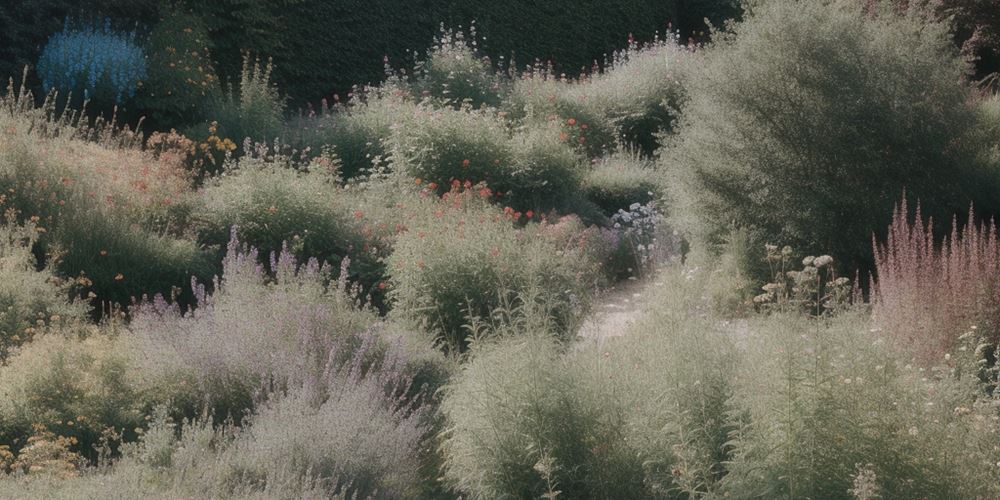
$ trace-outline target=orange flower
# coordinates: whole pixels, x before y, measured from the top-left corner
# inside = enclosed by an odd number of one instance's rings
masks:
[[[415,184],[420,185],[422,183],[422,179],[418,177],[419,178],[415,178]]]

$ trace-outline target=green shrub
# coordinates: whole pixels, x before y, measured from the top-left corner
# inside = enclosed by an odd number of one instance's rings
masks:
[[[406,127],[409,117],[413,115],[412,104],[402,98],[383,92],[372,91],[365,99],[353,101],[348,105],[336,105],[332,112],[325,111],[320,115],[291,120],[287,134],[292,144],[302,151],[308,150],[311,155],[321,154],[325,147],[332,147],[332,151],[340,162],[339,174],[345,181],[379,170],[388,164],[388,141],[392,134],[393,127]]]
[[[680,107],[684,100],[687,75],[697,56],[671,39],[646,46],[634,45],[618,54],[614,65],[602,73],[594,75],[582,84],[570,87],[570,92],[573,97],[615,125],[618,135],[625,144],[637,149],[647,156],[651,156],[660,145],[658,134],[672,130]]]
[[[556,79],[550,74],[537,70],[515,81],[509,97],[503,106],[505,110],[516,122],[534,124],[558,123],[560,130],[560,140],[567,142],[589,157],[597,158],[618,145],[618,135],[613,123],[600,109],[590,105],[586,91],[589,87],[586,82],[578,82]]]
[[[606,373],[587,369],[586,363],[570,363],[561,359],[555,341],[537,333],[514,338],[501,343],[478,346],[456,381],[446,387],[441,409],[447,425],[442,447],[445,458],[444,479],[472,498],[551,498],[557,495],[568,498],[640,498],[648,495],[643,483],[642,463],[623,435],[627,415],[607,382]]]
[[[471,32],[471,41],[466,41],[464,31],[453,32],[449,30],[443,30],[436,39],[425,61],[419,62],[415,71],[417,76],[414,86],[415,94],[425,97],[430,97],[457,108],[465,105],[477,108],[484,106],[496,106],[500,104],[503,91],[500,79],[493,68],[489,58],[484,58],[476,52],[477,42],[475,32]]]
[[[79,333],[69,329],[65,332],[55,331],[39,336],[23,347],[0,369],[0,441],[16,450],[26,445],[35,424],[40,425],[61,436],[76,438],[74,450],[92,458],[106,428],[112,428],[134,440],[136,429],[144,424],[141,402],[129,380],[127,355],[118,349],[116,341],[108,335],[89,335],[85,340],[73,339]]]
[[[151,232],[117,214],[96,208],[63,215],[61,222],[52,232],[52,250],[58,257],[57,267],[62,275],[73,278],[99,302],[127,306],[147,295],[163,294],[170,295],[175,289],[181,293],[180,300],[187,303],[193,299],[188,286],[192,277],[207,279],[215,273],[216,267],[208,254],[191,241]]]
[[[191,180],[178,158],[167,155],[156,156],[132,146],[119,144],[129,140],[128,132],[108,130],[100,133],[101,143],[82,139],[97,132],[77,129],[49,118],[32,123],[30,102],[24,109],[13,106],[0,115],[4,131],[0,136],[0,188],[5,192],[4,205],[20,220],[34,222],[40,235],[34,252],[55,259],[48,265],[70,279],[85,278],[77,281],[97,294],[97,300],[126,305],[145,294],[170,293],[171,288],[187,284],[193,274],[206,279],[213,271],[210,261],[194,243],[177,237],[182,231],[177,227],[184,221]]]
[[[502,122],[495,114],[485,111],[474,111],[443,109],[437,110],[422,106],[416,110],[414,118],[407,126],[395,129],[391,142],[392,166],[395,171],[411,179],[418,178],[427,183],[436,183],[438,195],[447,192],[453,180],[463,181],[468,180],[474,183],[484,182],[496,190],[510,188],[509,177],[514,156],[509,143],[509,135]]]
[[[290,162],[279,158],[274,161],[247,156],[224,175],[212,180],[202,191],[202,207],[196,217],[201,242],[222,248],[229,242],[232,227],[238,228],[241,239],[258,250],[264,258],[281,251],[285,244],[294,255],[304,260],[312,257],[337,267],[347,256],[352,260],[348,270],[350,279],[360,282],[367,292],[380,280],[383,274],[378,247],[367,245],[352,221],[363,221],[364,213],[340,201],[342,191],[333,176],[321,166],[330,164],[320,157],[304,172],[293,169]]]
[[[477,318],[488,321],[499,308],[506,308],[516,312],[527,300],[546,306],[557,333],[564,338],[572,333],[583,309],[591,270],[575,249],[561,250],[531,227],[523,231],[515,229],[510,219],[523,217],[521,213],[504,214],[484,206],[476,192],[471,190],[463,193],[453,192],[438,205],[434,219],[419,225],[415,224],[397,238],[394,252],[388,259],[392,299],[399,314],[420,320],[451,349],[463,349],[468,343],[470,318]]]
[[[646,204],[659,198],[662,188],[656,177],[657,173],[650,162],[627,153],[619,153],[603,159],[592,167],[583,178],[582,189],[586,198],[598,206],[609,216],[614,215],[618,210],[627,209],[634,203]]]
[[[524,211],[530,210],[543,211],[555,210],[566,214],[579,194],[583,168],[581,164],[583,159],[560,139],[559,127],[541,126],[526,129],[513,137],[511,146],[513,150],[512,170],[508,179],[497,182],[496,187],[504,193],[501,202],[516,209]]]
[[[733,224],[756,232],[755,249],[766,243],[787,244],[807,253],[831,252],[848,271],[871,268],[871,233],[886,228],[892,207],[902,190],[922,200],[924,212],[946,217],[965,209],[971,199],[988,212],[996,207],[993,185],[978,169],[963,140],[975,123],[975,113],[965,104],[970,91],[960,83],[966,68],[949,41],[944,27],[916,17],[867,15],[854,3],[775,1],[755,10],[755,14],[735,28],[734,34],[710,49],[689,82],[689,102],[683,112],[683,127],[662,160],[670,180],[674,224],[698,245],[710,246]]]
[[[392,141],[393,167],[398,174],[409,179],[418,179],[442,195],[457,183],[486,184],[499,202],[521,211],[567,210],[577,195],[580,175],[580,160],[571,148],[562,143],[565,139],[558,127],[541,125],[526,128],[512,137],[493,113],[449,109],[433,111],[421,107],[416,119],[404,129],[398,129]]]
[[[149,129],[165,131],[205,120],[205,107],[212,99],[218,99],[221,88],[210,57],[211,41],[203,20],[189,12],[171,10],[153,28],[146,43],[148,58],[148,75],[137,98],[136,105],[144,112]]]
[[[4,360],[11,349],[30,339],[40,325],[56,324],[81,318],[85,312],[82,304],[69,302],[69,290],[53,274],[51,269],[37,270],[35,257],[32,253],[32,246],[37,240],[36,228],[31,225],[21,227],[9,224],[0,227],[0,361]]]

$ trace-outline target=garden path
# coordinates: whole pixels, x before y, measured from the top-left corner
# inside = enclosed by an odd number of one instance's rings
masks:
[[[640,307],[648,289],[662,283],[654,280],[636,280],[625,281],[599,295],[590,315],[581,328],[579,335],[584,339],[601,341],[607,339],[624,335],[635,322],[641,314]]]

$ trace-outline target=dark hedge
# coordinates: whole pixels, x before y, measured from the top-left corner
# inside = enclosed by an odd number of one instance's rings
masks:
[[[651,39],[655,31],[663,32],[669,23],[693,33],[703,29],[705,16],[717,22],[736,12],[733,0],[551,0],[543,2],[532,0],[489,1],[481,0],[219,0],[208,2],[193,0],[172,4],[151,0],[14,0],[12,7],[0,9],[0,77],[19,76],[24,65],[34,65],[47,38],[61,28],[65,17],[110,17],[119,26],[137,26],[140,32],[149,32],[168,9],[184,8],[201,17],[211,36],[220,77],[238,77],[243,51],[274,59],[276,83],[298,104],[349,91],[354,84],[377,83],[384,75],[383,57],[388,56],[394,67],[407,67],[413,60],[411,51],[422,55],[442,25],[468,27],[474,19],[485,51],[496,61],[513,56],[519,65],[552,60],[558,70],[572,75],[626,44],[630,32],[637,40]]]

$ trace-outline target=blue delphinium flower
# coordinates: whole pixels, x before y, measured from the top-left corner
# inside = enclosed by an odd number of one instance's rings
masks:
[[[55,89],[61,92],[81,92],[86,99],[96,94],[99,90],[111,96],[117,105],[134,96],[139,84],[147,75],[145,54],[136,39],[136,34],[115,31],[107,18],[102,25],[84,24],[74,27],[67,18],[62,31],[51,36],[43,50],[38,65],[38,72],[46,89]]]

